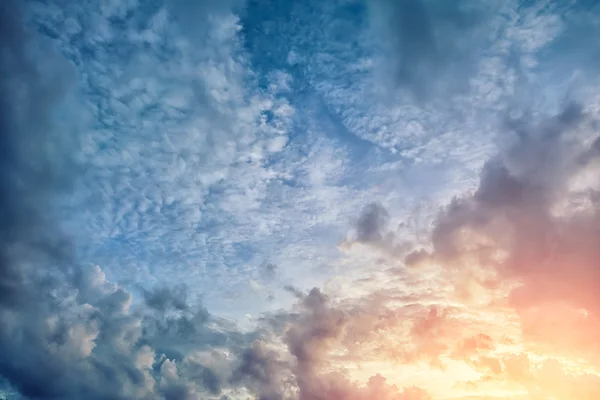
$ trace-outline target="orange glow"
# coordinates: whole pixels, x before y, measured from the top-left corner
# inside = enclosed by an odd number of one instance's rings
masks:
[[[600,332],[600,322],[593,311],[571,301],[569,297],[561,301],[552,299],[531,302],[520,293],[522,283],[505,279],[502,285],[490,285],[485,282],[493,276],[477,267],[449,270],[432,264],[409,271],[403,277],[406,282],[420,282],[405,289],[414,293],[402,301],[397,297],[380,299],[369,305],[369,313],[349,313],[352,317],[337,345],[332,346],[330,355],[340,354],[329,367],[334,370],[344,370],[352,381],[363,384],[377,374],[386,377],[388,383],[399,388],[415,386],[426,389],[433,400],[473,400],[496,399],[541,400],[554,399],[567,400],[600,399],[600,360],[595,333]],[[418,274],[429,274],[430,286],[417,279]]]

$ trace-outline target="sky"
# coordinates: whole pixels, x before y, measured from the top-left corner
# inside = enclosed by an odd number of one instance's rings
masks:
[[[0,399],[104,400],[594,400],[600,398],[600,47],[600,4],[592,0],[2,0],[0,8]]]

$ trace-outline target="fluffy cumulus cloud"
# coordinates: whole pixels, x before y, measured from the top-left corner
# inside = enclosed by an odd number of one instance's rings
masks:
[[[600,145],[599,46],[591,39],[600,33],[600,8],[589,2],[496,2],[411,0],[261,1],[5,1],[0,7],[0,399],[420,400],[547,399],[600,399]]]

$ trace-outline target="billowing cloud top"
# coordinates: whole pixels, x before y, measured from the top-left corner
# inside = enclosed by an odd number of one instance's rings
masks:
[[[4,0],[0,8],[0,399],[272,400],[575,400],[600,398],[600,44],[600,7],[587,1],[480,1],[388,0],[278,1],[101,0],[96,2]]]

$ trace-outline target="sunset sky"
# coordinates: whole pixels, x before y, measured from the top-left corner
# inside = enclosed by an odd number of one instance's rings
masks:
[[[14,400],[600,400],[600,2],[585,0],[0,0],[0,399]]]

